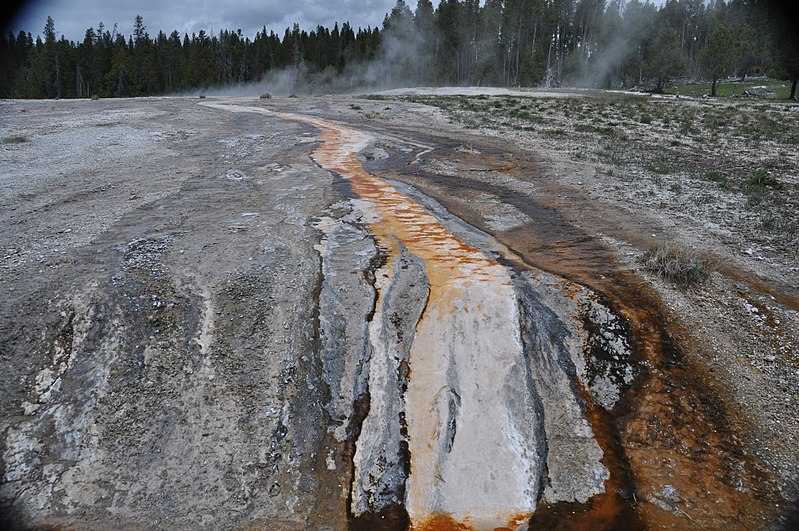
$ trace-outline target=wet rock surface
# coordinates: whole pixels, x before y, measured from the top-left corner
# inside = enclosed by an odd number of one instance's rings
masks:
[[[369,363],[368,367],[369,413],[363,422],[357,442],[357,451],[354,458],[355,476],[352,491],[352,513],[357,517],[370,513],[380,513],[390,508],[403,506],[405,501],[405,487],[410,465],[409,458],[408,437],[404,399],[411,375],[411,349],[416,333],[416,328],[427,302],[429,290],[424,264],[403,248],[397,257],[376,272],[376,282],[380,287],[381,296],[369,326]]]
[[[778,528],[781,522],[772,502],[781,483],[749,456],[714,388],[704,389],[667,329],[656,297],[613,264],[612,256],[542,207],[540,186],[515,174],[501,157],[480,155],[494,147],[432,139],[394,128],[377,133],[340,124],[346,105],[314,100],[268,102],[272,110],[309,113],[275,115],[252,102],[159,99],[104,102],[13,102],[0,107],[7,126],[31,131],[32,143],[6,147],[0,205],[3,287],[9,295],[0,306],[0,379],[5,399],[0,407],[0,508],[7,527],[58,525],[78,528],[421,529],[710,527]],[[790,326],[773,305],[749,298],[742,311],[763,316],[754,326]],[[778,379],[778,356],[752,354],[753,365]],[[110,148],[91,161],[81,154],[86,141]],[[35,154],[58,161],[52,172],[37,167]]]

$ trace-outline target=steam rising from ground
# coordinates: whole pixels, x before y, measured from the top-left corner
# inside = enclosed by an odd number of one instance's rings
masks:
[[[432,60],[429,44],[419,29],[415,26],[413,16],[407,5],[394,9],[384,22],[384,28],[380,35],[380,45],[373,60],[348,62],[340,72],[332,66],[320,71],[302,60],[284,69],[272,69],[258,82],[241,84],[225,87],[215,87],[200,91],[210,96],[260,96],[266,94],[277,96],[302,95],[314,95],[336,93],[361,93],[365,91],[385,90],[404,87],[419,86],[429,77],[429,70]]]
[[[446,85],[493,85],[498,81],[499,69],[511,67],[498,65],[503,54],[518,55],[511,43],[500,44],[495,39],[480,35],[476,27],[470,28],[463,24],[452,29],[464,48],[445,50],[444,36],[438,34],[441,30],[433,26],[433,12],[413,14],[407,5],[400,0],[383,22],[379,48],[370,60],[348,61],[341,70],[331,66],[321,70],[303,60],[300,53],[295,53],[296,62],[287,68],[268,71],[259,82],[207,89],[202,92],[211,96],[312,95],[339,93],[359,93],[429,85],[442,81]],[[575,86],[608,88],[612,85],[619,86],[618,67],[638,52],[655,12],[654,8],[631,16],[631,27],[623,28],[620,7],[615,4],[615,31],[604,32],[600,46],[586,46],[571,54],[557,53],[547,39],[541,38],[525,45],[521,55],[535,55],[542,63],[533,69],[537,74],[524,75],[524,85],[542,84],[546,87],[563,82]],[[453,53],[448,67],[442,66],[442,57]],[[512,77],[507,77],[504,82],[513,84]],[[508,46],[503,53],[502,46]]]

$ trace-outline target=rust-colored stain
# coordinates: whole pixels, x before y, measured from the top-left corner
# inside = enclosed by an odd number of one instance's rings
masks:
[[[454,520],[451,516],[442,514],[434,514],[429,517],[420,523],[412,525],[412,529],[415,531],[474,531],[473,527],[467,524]]]
[[[536,499],[529,494],[527,456],[506,442],[500,424],[501,416],[489,414],[499,408],[498,395],[474,396],[463,394],[461,434],[447,453],[446,461],[457,463],[445,471],[441,466],[440,446],[442,414],[441,391],[450,388],[443,368],[456,348],[460,357],[459,378],[478,388],[492,388],[504,379],[503,373],[521,353],[521,343],[514,328],[519,324],[512,316],[515,297],[509,273],[505,267],[453,234],[423,207],[384,180],[366,171],[356,157],[374,139],[369,135],[345,126],[310,117],[280,113],[270,113],[280,118],[304,122],[318,129],[320,142],[311,155],[320,166],[345,178],[355,195],[371,204],[378,218],[370,222],[371,230],[390,262],[398,251],[398,241],[425,264],[430,291],[424,314],[417,325],[417,333],[410,354],[410,365],[415,377],[410,379],[405,398],[410,463],[404,503],[413,527],[427,529],[470,529],[472,517],[481,529],[488,527],[510,528],[520,517],[507,515],[535,509]],[[462,478],[463,463],[472,460],[471,449],[473,445],[491,454],[473,466],[489,482],[500,476],[502,483],[482,492],[463,484],[465,497],[448,493]],[[489,335],[482,338],[480,326],[463,325],[471,312],[486,312],[483,319]],[[258,107],[222,107],[237,112],[270,112]],[[484,350],[491,350],[491,357],[481,356]],[[444,509],[439,509],[435,499],[440,499]],[[484,344],[492,337],[490,349]],[[470,443],[458,443],[465,437]]]
[[[702,374],[685,362],[665,329],[665,311],[654,294],[629,272],[620,270],[600,244],[561,226],[538,224],[494,235],[528,265],[536,266],[589,287],[610,297],[618,313],[629,323],[636,350],[649,369],[612,414],[598,407],[584,394],[588,418],[605,455],[603,462],[612,473],[604,494],[595,496],[585,504],[565,503],[537,507],[535,514],[509,516],[505,529],[523,528],[531,517],[533,528],[562,529],[670,528],[758,528],[775,515],[767,497],[777,495],[759,482],[764,476],[728,434],[724,411],[710,398]],[[430,304],[444,309],[452,293],[479,282],[508,283],[504,267],[448,232],[435,217],[386,182],[366,172],[355,156],[358,144],[365,147],[369,137],[355,130],[306,117],[275,113],[280,117],[307,123],[320,129],[322,145],[313,153],[317,163],[346,177],[357,195],[373,203],[381,218],[371,226],[376,238],[389,253],[396,252],[395,238],[403,242],[410,252],[425,260],[430,284]],[[491,232],[480,219],[469,218],[468,195],[460,191],[463,184],[442,178],[437,184],[452,187],[450,196],[435,196],[448,210],[474,225]],[[411,524],[412,529],[422,531],[470,530],[474,527],[447,514],[431,514]],[[658,499],[665,485],[674,486],[680,497],[666,502],[673,510],[664,510]],[[228,109],[264,112],[261,107]],[[574,294],[566,282],[563,292],[571,298]]]
[[[307,116],[269,111],[263,108],[220,104],[204,104],[208,106],[235,112],[253,112],[267,114],[288,120],[306,123],[318,129],[321,144],[313,153],[314,160],[323,167],[339,174],[347,179],[356,195],[371,202],[380,215],[380,219],[371,225],[372,230],[381,245],[388,251],[393,247],[388,242],[395,239],[401,240],[410,252],[425,261],[429,278],[431,300],[435,299],[443,292],[443,288],[457,288],[463,282],[471,283],[488,281],[506,283],[507,277],[504,267],[484,255],[476,248],[451,234],[440,222],[417,203],[397,190],[384,180],[367,172],[356,158],[358,152],[367,146],[371,139],[369,135],[345,126]]]
[[[587,417],[604,452],[603,463],[611,472],[605,491],[584,503],[540,504],[531,520],[531,529],[559,529],[716,528],[755,529],[776,518],[772,500],[780,496],[766,483],[766,473],[736,444],[729,431],[724,408],[713,396],[709,377],[687,361],[680,352],[694,347],[689,344],[676,344],[667,331],[668,313],[655,293],[631,272],[621,268],[603,246],[560,218],[558,211],[547,197],[536,198],[542,204],[514,204],[534,220],[532,224],[504,232],[492,231],[470,205],[471,194],[499,192],[484,183],[447,180],[425,175],[407,179],[424,192],[431,195],[453,214],[491,234],[527,264],[577,282],[607,296],[616,310],[629,324],[637,354],[650,368],[611,414],[601,409],[583,393]],[[587,215],[583,223],[593,223],[607,233],[609,222],[571,196],[572,208]],[[677,501],[665,500],[673,509],[664,511],[662,489],[669,484],[680,494]],[[621,239],[629,239],[631,229],[620,225],[610,232]],[[529,169],[521,168],[514,177],[527,181]],[[438,185],[438,192],[430,194],[427,179]],[[783,293],[782,299],[791,307],[797,303]],[[571,283],[563,283],[564,294],[571,295]],[[557,197],[568,196],[569,190],[557,189]],[[509,193],[502,199],[513,204]],[[749,278],[745,280],[754,287],[758,284]]]
[[[319,128],[322,144],[314,153],[315,160],[322,166],[347,178],[355,194],[371,202],[382,218],[371,226],[379,242],[386,248],[392,247],[384,243],[395,238],[402,242],[410,252],[424,260],[429,278],[431,300],[437,299],[448,289],[456,289],[460,284],[490,281],[506,284],[507,278],[504,267],[483,255],[479,250],[453,235],[435,218],[414,201],[398,191],[385,181],[367,172],[356,158],[357,151],[353,146],[366,146],[369,138],[357,131],[341,126],[332,127],[326,122],[311,120],[311,124]]]
[[[508,520],[508,524],[504,527],[496,528],[495,531],[516,531],[520,529],[526,529],[533,513],[527,513],[525,514],[519,514],[511,516]]]
[[[412,525],[411,529],[415,531],[474,531],[475,528],[468,522],[460,522],[446,514],[434,514],[417,524]],[[525,529],[531,517],[531,513],[527,514],[512,515],[507,517],[507,525],[494,528],[494,531],[516,531],[520,529]]]

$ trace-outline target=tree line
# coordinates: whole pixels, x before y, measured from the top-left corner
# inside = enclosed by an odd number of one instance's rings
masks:
[[[635,0],[441,0],[435,8],[430,0],[419,0],[414,11],[402,0],[398,0],[379,28],[355,29],[348,23],[306,31],[296,24],[281,37],[264,27],[252,40],[238,31],[223,30],[212,36],[203,31],[181,35],[176,31],[150,36],[140,15],[136,17],[132,36],[126,36],[101,24],[88,28],[81,42],[58,38],[54,19],[48,17],[42,34],[35,38],[27,32],[0,36],[0,98],[67,98],[148,96],[264,82],[274,83],[287,92],[344,90],[427,85],[547,86],[640,87],[660,92],[674,78],[714,81],[727,77],[763,74],[792,81],[791,98],[795,98],[799,67],[799,33],[766,0],[669,0],[661,7]]]

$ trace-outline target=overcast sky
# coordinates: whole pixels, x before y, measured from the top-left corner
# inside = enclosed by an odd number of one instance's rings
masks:
[[[148,33],[153,37],[162,29],[167,35],[174,30],[191,35],[201,30],[216,33],[223,29],[234,30],[241,29],[244,35],[251,38],[264,26],[282,36],[285,29],[297,21],[303,29],[310,30],[320,25],[332,28],[334,22],[349,22],[353,28],[381,25],[384,17],[395,4],[397,0],[228,0],[224,1],[202,0],[29,0],[22,5],[13,20],[4,24],[5,30],[17,33],[21,30],[31,33],[35,37],[42,33],[48,15],[53,17],[58,38],[64,35],[68,40],[81,41],[89,27],[97,28],[101,21],[109,31],[117,24],[120,33],[130,37],[136,15],[141,15]],[[416,0],[405,0],[411,9],[415,9]]]

